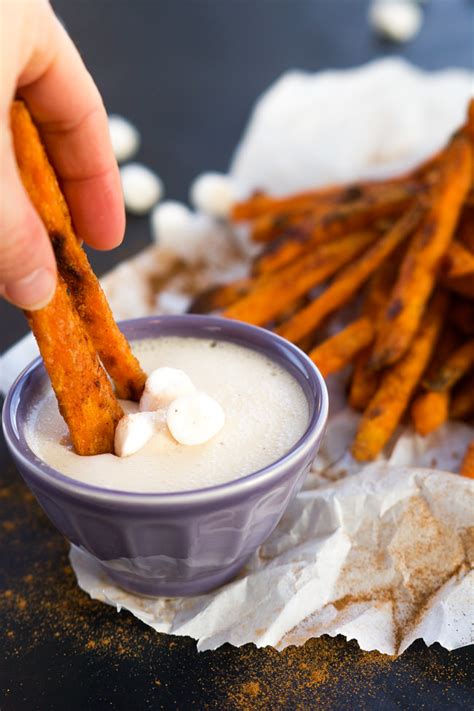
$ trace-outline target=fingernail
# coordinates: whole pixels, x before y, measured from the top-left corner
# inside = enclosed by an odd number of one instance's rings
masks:
[[[5,286],[5,294],[6,298],[21,308],[29,310],[37,310],[47,305],[51,299],[54,293],[56,284],[56,277],[54,273],[46,268],[39,268],[21,279],[10,283]]]

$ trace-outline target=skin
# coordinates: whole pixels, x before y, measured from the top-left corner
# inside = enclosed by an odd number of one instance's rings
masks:
[[[10,103],[16,95],[25,100],[38,127],[68,203],[78,237],[96,249],[107,250],[120,244],[124,236],[125,220],[119,173],[109,137],[107,115],[100,95],[77,50],[46,0],[0,0],[0,295],[21,308],[36,310],[46,305],[52,298],[56,284],[56,266],[50,240],[21,183],[13,151],[9,120]]]

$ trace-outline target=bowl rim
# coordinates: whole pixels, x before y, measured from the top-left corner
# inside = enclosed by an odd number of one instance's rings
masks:
[[[108,489],[79,481],[62,473],[39,458],[27,444],[23,428],[20,433],[16,425],[16,412],[22,390],[30,377],[38,377],[39,371],[44,368],[41,356],[36,358],[22,370],[11,386],[5,399],[2,415],[3,430],[6,442],[15,460],[44,484],[74,496],[119,505],[139,505],[164,506],[205,503],[251,492],[273,479],[277,480],[285,474],[293,459],[304,457],[322,436],[327,422],[329,402],[326,384],[320,372],[311,359],[300,348],[278,335],[260,327],[222,317],[193,314],[150,316],[119,321],[118,326],[125,331],[137,327],[162,323],[178,326],[180,322],[186,325],[197,324],[199,333],[207,326],[220,340],[232,340],[230,336],[226,339],[225,333],[238,331],[247,343],[247,347],[252,348],[252,334],[287,351],[303,366],[306,378],[319,393],[320,407],[315,408],[303,434],[286,454],[263,468],[239,478],[207,487],[173,492],[145,492]],[[131,340],[139,340],[148,336],[129,336]],[[272,353],[267,355],[272,360]],[[223,335],[219,338],[217,331]]]

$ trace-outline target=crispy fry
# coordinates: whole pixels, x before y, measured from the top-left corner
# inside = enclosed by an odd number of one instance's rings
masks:
[[[348,236],[338,241],[321,245],[313,251],[311,255],[300,258],[281,270],[273,274],[259,279],[250,293],[229,307],[223,314],[227,317],[240,320],[256,325],[261,325],[276,317],[301,296],[334,273],[376,239],[377,233],[372,231],[365,231]]]
[[[474,367],[474,339],[470,339],[451,354],[433,377],[423,382],[424,387],[430,390],[442,392],[450,389],[468,372]]]
[[[278,333],[289,340],[297,342],[314,331],[324,318],[344,304],[353,296],[366,280],[396,248],[417,226],[423,213],[423,208],[417,203],[396,222],[392,228],[362,255],[351,264],[342,270],[326,290],[310,304],[278,328]]]
[[[448,279],[469,276],[474,280],[474,254],[469,250],[458,240],[454,239],[449,246],[443,261],[442,268],[443,275]]]
[[[449,414],[451,419],[457,419],[462,420],[474,415],[474,373],[464,378],[455,388],[451,399],[450,410]]]
[[[359,200],[338,206],[320,216],[303,215],[280,232],[280,237],[272,241],[255,264],[255,273],[261,273],[271,271],[282,266],[290,260],[310,251],[317,245],[353,231],[373,226],[378,220],[391,217],[411,204],[415,196],[424,190],[425,186],[419,183],[403,185],[396,185],[363,197]]]
[[[335,335],[329,338],[320,344],[309,353],[309,356],[317,366],[324,377],[343,369],[347,365],[352,362],[354,356],[371,343],[374,336],[374,328],[372,322],[366,317],[362,317],[352,323]]]
[[[324,210],[333,205],[348,203],[361,198],[368,193],[380,192],[392,186],[410,182],[423,180],[429,182],[443,155],[445,149],[442,149],[413,169],[399,176],[383,180],[362,181],[348,184],[326,186],[281,197],[274,197],[260,191],[245,200],[234,205],[231,219],[236,222],[254,220],[262,216],[277,216],[283,213],[310,210]]]
[[[395,276],[399,260],[393,255],[392,259],[387,259],[372,276],[368,283],[362,310],[362,315],[370,319],[376,330],[381,315],[384,311]],[[348,397],[350,405],[355,409],[362,411],[368,404],[377,388],[379,380],[379,374],[368,366],[371,353],[371,347],[367,347],[356,356]]]
[[[136,400],[140,397],[146,378],[145,374],[131,351],[128,343],[115,322],[106,298],[74,233],[68,208],[48,159],[37,130],[24,103],[20,101],[14,101],[11,112],[11,125],[16,156],[22,180],[29,197],[44,223],[52,242],[60,273],[66,281],[73,302],[105,367],[113,379],[119,397]]]
[[[58,401],[60,411],[68,426],[73,446],[78,455],[94,455],[104,453],[113,453],[115,428],[123,413],[114,395],[111,384],[100,362],[90,338],[68,295],[67,287],[62,277],[58,275],[58,285],[52,301],[44,308],[26,313],[31,328],[35,336],[55,393]]]
[[[407,349],[417,329],[428,299],[434,287],[437,270],[451,240],[459,215],[463,201],[469,189],[472,169],[471,151],[466,135],[461,132],[454,136],[446,152],[440,174],[439,181],[433,189],[431,206],[422,224],[412,238],[385,314],[385,322],[377,338],[371,363],[377,369],[397,361]]]
[[[414,401],[411,408],[411,414],[415,430],[420,435],[425,436],[439,428],[448,419],[449,411],[449,403],[450,395],[449,391],[443,392],[427,391],[417,396]]]
[[[303,256],[311,251],[313,247],[308,245],[309,236],[307,230],[302,226],[298,227],[294,226],[284,232],[281,236],[268,243],[254,261],[252,271],[253,275],[259,275],[268,274],[274,272],[290,263],[297,258]]]
[[[470,441],[472,442],[469,444],[463,459],[460,470],[460,474],[463,476],[474,479],[474,441]]]
[[[226,308],[247,294],[250,290],[255,280],[251,278],[243,278],[227,284],[220,284],[204,291],[195,298],[188,310],[189,313],[204,314]]]
[[[373,460],[380,452],[391,437],[408,405],[411,396],[429,360],[443,322],[447,304],[446,294],[437,293],[433,299],[422,320],[420,327],[407,352],[396,364],[382,375],[380,386],[363,414],[352,448],[352,455],[359,461]]]

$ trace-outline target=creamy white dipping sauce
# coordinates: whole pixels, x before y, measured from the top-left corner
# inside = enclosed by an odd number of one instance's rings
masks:
[[[301,386],[288,371],[256,351],[227,342],[185,337],[165,337],[131,342],[132,348],[147,373],[164,366],[182,369],[187,373],[197,388],[212,396],[222,407],[225,413],[225,424],[218,434],[203,445],[184,446],[176,442],[166,429],[156,433],[142,449],[129,457],[121,458],[114,455],[80,456],[74,453],[70,444],[66,425],[59,413],[55,397],[50,388],[32,411],[26,430],[28,444],[38,457],[63,474],[83,482],[104,488],[140,492],[173,492],[202,488],[227,482],[260,470],[285,455],[303,434],[308,424],[309,414],[308,404]],[[123,406],[126,412],[138,411],[138,404],[125,402]]]

